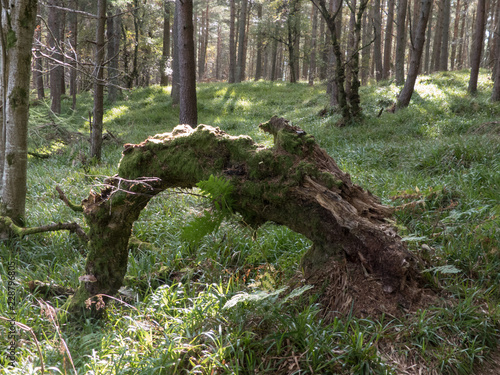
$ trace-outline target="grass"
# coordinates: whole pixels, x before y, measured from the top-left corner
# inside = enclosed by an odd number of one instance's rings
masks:
[[[500,301],[500,146],[497,120],[500,114],[500,105],[488,101],[492,85],[485,71],[480,76],[478,96],[467,96],[468,71],[420,76],[411,106],[394,114],[384,113],[377,118],[378,110],[391,104],[400,88],[389,82],[361,88],[364,122],[348,128],[335,128],[337,114],[320,118],[318,114],[327,104],[323,85],[252,82],[230,85],[223,83],[203,83],[198,86],[199,122],[217,126],[231,134],[247,134],[259,142],[271,146],[273,138],[258,131],[257,125],[274,115],[283,116],[313,135],[355,182],[376,194],[387,204],[404,207],[395,214],[396,225],[411,249],[429,264],[425,276],[431,285],[439,285],[443,290],[434,306],[403,318],[387,316],[360,319],[349,314],[324,322],[315,296],[298,289],[285,289],[288,280],[298,276],[300,258],[310,245],[306,238],[268,222],[254,234],[234,221],[225,221],[219,231],[193,246],[180,238],[183,226],[200,212],[203,202],[197,197],[169,191],[154,199],[134,226],[134,235],[143,242],[131,250],[123,303],[110,303],[105,320],[56,321],[42,299],[57,309],[65,298],[35,295],[24,288],[30,279],[75,287],[84,271],[85,247],[73,236],[63,232],[29,236],[23,240],[0,243],[2,286],[0,316],[12,318],[32,329],[36,338],[18,327],[17,367],[6,369],[7,322],[0,322],[0,374],[39,374],[42,362],[48,374],[74,373],[72,362],[78,374],[371,374],[425,373],[430,374],[469,374],[496,348],[499,336]],[[100,184],[105,176],[116,173],[122,145],[108,141],[103,148],[103,163],[96,166],[87,162],[88,111],[92,108],[90,93],[80,94],[76,111],[70,111],[70,99],[64,101],[62,114],[56,118],[49,115],[48,102],[39,102],[30,109],[30,151],[52,155],[47,159],[29,158],[27,222],[31,226],[61,221],[84,221],[58,200],[54,185],[59,185],[75,201],[86,198],[91,186]],[[126,92],[115,105],[106,105],[104,128],[125,143],[136,143],[153,134],[170,131],[177,123],[179,109],[171,106],[169,89],[154,86]],[[7,308],[7,261],[15,261],[16,301],[14,317]],[[83,134],[63,143],[64,130]]]

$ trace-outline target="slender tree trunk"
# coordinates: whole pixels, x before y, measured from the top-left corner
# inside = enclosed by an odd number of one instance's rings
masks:
[[[220,23],[217,28],[217,52],[216,56],[215,73],[215,77],[218,82],[221,78],[221,70],[222,50],[222,29]]]
[[[432,0],[421,0],[420,14],[418,24],[415,35],[415,41],[411,53],[411,59],[407,78],[404,86],[397,100],[397,108],[402,108],[408,106],[413,93],[416,80],[419,70],[422,54],[424,47],[426,29],[432,3]]]
[[[369,76],[370,56],[370,45],[369,47],[371,31],[370,28],[371,26],[368,21],[368,15],[366,11],[363,16],[363,39],[362,37],[363,48],[361,54],[362,54],[361,71],[361,81],[363,85],[367,85]]]
[[[271,65],[271,73],[270,80],[274,82],[277,78],[277,74],[278,48],[278,43],[277,39],[273,39],[272,45],[272,49],[271,54],[272,52]],[[277,33],[278,29],[278,27],[276,24],[275,26],[275,30]]]
[[[322,81],[327,78],[328,56],[329,46],[327,32],[325,32],[325,25],[326,23],[323,17],[320,18],[319,37],[321,38],[321,42],[319,44],[318,53],[320,57],[319,75],[319,79]]]
[[[70,94],[72,97],[72,109],[74,110],[76,107],[77,83],[77,62],[78,56],[77,52],[78,36],[78,18],[77,13],[71,12],[69,14],[69,28],[70,36],[69,41],[71,46],[71,50],[70,55],[71,56],[70,63],[71,67],[70,72]],[[79,7],[78,0],[72,0],[71,5],[73,9],[78,10]]]
[[[2,107],[0,111],[2,115],[0,161],[2,174],[0,182],[1,192],[1,202],[0,211],[2,215],[10,217],[15,223],[22,225],[25,217],[25,211],[27,176],[27,142],[29,107],[30,77],[33,37],[36,23],[37,5],[37,0],[19,0],[10,3],[8,8],[3,7],[6,2],[0,2],[0,16],[2,20],[0,27],[0,33],[2,101]],[[3,23],[7,18],[10,22]],[[3,237],[9,233],[3,233]]]
[[[479,72],[481,57],[483,46],[483,42],[485,26],[485,0],[478,0],[477,4],[476,21],[475,25],[474,42],[473,48],[470,50],[472,51],[471,58],[471,71],[468,89],[469,94],[475,94],[477,91],[477,84]]]
[[[131,83],[137,86],[139,82],[138,81],[139,76],[138,59],[139,51],[140,35],[139,4],[139,0],[134,0],[134,9],[132,13],[133,14],[134,34],[134,49],[132,61]]]
[[[450,64],[451,70],[454,70],[455,66],[455,61],[457,48],[457,44],[459,40],[459,24],[461,12],[460,9],[460,0],[457,0],[456,5],[455,3],[456,8],[454,24],[454,29],[452,45],[451,52],[450,60]]]
[[[230,0],[230,20],[229,43],[229,64],[228,83],[235,83],[236,79],[236,40],[235,35],[236,31],[235,24],[236,13],[235,0]]]
[[[104,105],[104,63],[106,14],[107,0],[98,0],[97,23],[95,52],[94,99],[94,103],[92,127],[90,156],[96,160],[101,161],[103,123]]]
[[[66,71],[65,64],[66,60],[65,53],[65,45],[66,29],[65,31],[66,25],[66,11],[62,9],[59,13],[61,19],[59,23],[60,25],[60,38],[59,42],[61,54],[61,61],[62,63],[60,67],[61,71],[61,82],[60,80],[61,88],[61,95],[66,95],[66,86],[65,69]],[[65,5],[63,0],[62,0],[61,5]]]
[[[171,91],[172,105],[178,105],[180,101],[180,83],[179,60],[179,41],[178,22],[179,18],[178,14],[179,10],[177,3],[176,2],[174,10],[174,22],[172,31],[173,35],[173,45],[172,68],[172,87]]]
[[[162,53],[162,57],[160,65],[160,86],[168,86],[169,80],[167,72],[167,65],[170,58],[170,1],[164,0],[163,34]]]
[[[406,36],[406,22],[407,4],[408,0],[398,0],[397,15],[397,32],[396,51],[395,74],[396,85],[402,85],[404,82],[404,64],[405,58]]]
[[[469,0],[464,0],[464,5],[462,21],[460,33],[459,44],[458,50],[457,65],[458,69],[462,69],[464,65],[464,58],[465,36],[465,31],[468,17],[467,16],[468,7],[469,3]]]
[[[107,60],[110,61],[107,68],[108,100],[111,104],[115,102],[117,98],[117,88],[115,84],[117,80],[113,80],[113,77],[116,76],[117,72],[111,61],[117,59],[118,51],[115,50],[116,45],[114,39],[119,36],[116,35],[115,22],[116,20],[111,9],[108,12],[106,30],[107,42],[106,40],[107,48]]]
[[[317,39],[318,13],[317,9],[313,4],[312,9],[311,17],[312,21],[311,40],[310,62],[308,82],[311,87],[314,83],[314,80],[316,76],[316,61]]]
[[[247,60],[248,47],[249,31],[250,25],[251,7],[252,3],[250,1],[247,5],[247,12],[246,10],[247,15],[246,20],[244,44],[242,62],[243,60],[241,75],[241,81],[242,81],[246,80]]]
[[[451,4],[451,0],[444,0],[443,5],[444,9],[443,14],[443,20],[442,29],[443,27],[442,36],[441,49],[439,65],[439,71],[448,71],[449,45],[449,34],[450,22]]]
[[[492,70],[492,76],[495,80],[496,72],[497,61],[500,57],[499,41],[500,37],[500,28],[498,27],[500,16],[500,1],[497,0],[495,10],[494,21],[492,27],[494,37],[493,37],[492,41],[491,56],[489,64]]]
[[[40,101],[45,98],[44,82],[43,77],[43,61],[40,49],[42,45],[42,22],[38,22],[35,29],[35,67],[33,75],[34,75],[34,80],[37,90],[37,97]],[[37,13],[40,14],[40,4],[38,4],[38,8]]]
[[[383,67],[382,54],[382,42],[381,29],[382,25],[381,10],[381,0],[374,0],[373,6],[374,16],[375,39],[374,42],[374,53],[375,69],[376,69],[375,76],[378,83],[382,78]]]
[[[60,0],[48,0],[49,9],[48,12],[48,24],[50,31],[48,39],[49,48],[51,49],[51,60],[49,64],[50,71],[49,76],[50,81],[51,109],[53,113],[60,114],[61,110],[62,78],[63,72],[60,62],[62,61],[62,56],[59,44],[60,40],[60,11],[55,7],[60,5]]]
[[[193,0],[176,0],[176,4],[178,8],[178,39],[180,90],[180,124],[187,124],[193,127],[197,125],[197,107],[196,84],[196,68],[194,54],[193,23]]]
[[[200,45],[200,49],[198,57],[198,76],[201,81],[205,74],[206,58],[208,43],[209,14],[209,0],[206,0],[206,10],[202,12],[200,40],[199,47]]]
[[[433,7],[431,7],[428,24],[427,29],[427,35],[425,45],[425,51],[424,68],[424,72],[426,73],[430,73],[430,69],[431,51],[430,49],[432,32],[432,17]]]
[[[238,52],[236,69],[235,82],[238,83],[244,80],[244,69],[246,62],[244,58],[244,49],[246,24],[248,0],[242,0],[241,7],[240,15],[238,25],[239,29],[238,34]]]
[[[392,38],[393,32],[394,14],[395,0],[388,0],[387,22],[386,27],[384,47],[384,55],[383,74],[382,78],[387,79],[390,77],[392,64]]]
[[[345,90],[347,95],[350,95],[352,79],[352,67],[351,60],[357,48],[355,45],[356,39],[356,6],[357,0],[352,0],[350,6],[351,4],[349,23],[349,29],[348,44],[346,47],[348,63],[346,67],[346,73]]]
[[[263,76],[262,71],[262,63],[263,41],[263,37],[262,30],[260,29],[262,21],[262,4],[256,4],[257,10],[257,16],[259,24],[259,28],[257,32],[257,54],[256,59],[255,78],[254,76],[255,81],[259,80]]]
[[[441,52],[442,37],[443,35],[444,12],[445,4],[442,2],[447,0],[442,0],[437,2],[438,8],[438,13],[436,25],[436,29],[433,47],[433,53],[431,65],[433,72],[439,71],[439,67]]]
[[[494,81],[494,86],[492,92],[491,100],[494,102],[500,101],[500,36],[499,38],[500,30],[500,10],[499,12],[500,7],[497,6],[496,28],[495,47],[496,52],[494,73],[493,77]]]

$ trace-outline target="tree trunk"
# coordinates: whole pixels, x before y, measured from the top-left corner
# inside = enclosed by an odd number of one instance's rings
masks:
[[[471,70],[468,91],[471,94],[475,94],[477,91],[477,84],[482,51],[483,47],[483,41],[485,25],[485,0],[478,0],[477,7],[474,40],[473,48],[471,48]]]
[[[496,54],[495,61],[494,76],[493,74],[494,84],[491,99],[494,103],[500,101],[500,35],[499,37],[500,31],[500,7],[497,6],[496,28],[495,47]]]
[[[350,9],[348,42],[346,47],[347,57],[348,62],[346,66],[346,75],[345,90],[347,95],[350,95],[352,79],[352,67],[351,60],[356,50],[357,52],[357,47],[355,46],[356,38],[355,31],[356,33],[356,6],[357,0],[352,0],[350,5],[352,9]]]
[[[318,53],[320,57],[319,76],[320,81],[327,79],[327,68],[329,64],[328,59],[328,54],[329,46],[327,32],[325,32],[325,25],[326,23],[323,17],[320,18],[319,36],[321,39],[320,46],[318,49]]]
[[[238,23],[239,30],[238,33],[238,52],[236,69],[235,76],[235,82],[238,83],[244,80],[244,67],[246,63],[244,56],[244,45],[245,39],[246,21],[248,0],[242,0],[241,7],[240,15]]]
[[[94,86],[94,102],[93,117],[91,139],[91,145],[90,156],[96,160],[101,161],[103,123],[104,105],[104,58],[105,36],[106,12],[107,0],[98,0],[96,39],[95,51]]]
[[[374,50],[375,72],[376,81],[379,82],[382,78],[383,67],[382,54],[382,48],[381,29],[382,25],[381,10],[381,4],[380,0],[374,0],[373,6],[374,18],[374,27],[375,31]]]
[[[464,2],[464,6],[460,36],[457,61],[458,69],[462,69],[464,65],[464,56],[465,36],[465,30],[467,22],[466,22],[468,18],[467,16],[468,6],[469,0],[465,0]]]
[[[169,82],[167,71],[167,64],[170,58],[170,1],[164,0],[163,34],[162,53],[162,57],[160,65],[160,86],[168,86]]]
[[[283,119],[274,118],[259,127],[274,136],[274,147],[264,150],[246,136],[232,137],[217,128],[201,125],[194,129],[184,125],[177,126],[172,133],[154,136],[138,145],[125,145],[117,176],[107,179],[107,186],[99,193],[92,192],[83,203],[84,215],[89,227],[89,250],[82,284],[66,306],[72,312],[85,310],[85,300],[99,294],[114,295],[120,287],[127,269],[128,243],[134,222],[150,199],[165,189],[174,187],[191,188],[201,180],[208,180],[211,175],[227,180],[232,187],[231,198],[231,209],[241,214],[246,223],[257,226],[269,221],[286,226],[310,239],[314,244],[303,257],[301,267],[309,281],[324,285],[325,279],[313,277],[326,274],[329,264],[349,263],[379,280],[380,290],[396,296],[395,300],[407,301],[413,286],[421,281],[416,266],[417,259],[408,251],[405,244],[386,221],[392,212],[391,208],[381,205],[377,198],[351,182],[349,175],[341,171],[335,162],[315,141],[314,137]],[[151,176],[148,180],[140,176]]]
[[[42,22],[38,22],[35,29],[35,41],[34,45],[35,51],[35,67],[33,75],[34,80],[37,90],[37,98],[42,101],[45,97],[44,83],[43,76],[43,61],[40,49],[41,49],[42,45]],[[40,14],[40,4],[38,4],[38,8],[37,13]]]
[[[424,68],[424,72],[426,73],[430,73],[430,67],[431,53],[430,49],[432,32],[432,17],[433,7],[431,7],[428,24],[427,29],[427,35],[425,45],[425,53]]]
[[[139,13],[139,0],[134,0],[134,9],[132,13],[133,14],[134,36],[134,49],[132,61],[133,66],[132,67],[131,77],[130,77],[132,85],[135,84],[137,87],[138,83],[139,74],[138,61],[139,50],[140,38],[140,24],[139,26],[140,21],[138,11]]]
[[[411,53],[411,59],[407,78],[404,86],[397,100],[397,108],[402,108],[408,106],[413,93],[416,80],[419,70],[425,39],[425,34],[430,11],[432,4],[432,0],[421,0],[420,14],[415,36],[415,41]]]
[[[367,85],[369,76],[370,56],[370,48],[369,44],[370,42],[371,28],[370,30],[371,25],[368,21],[368,16],[366,11],[363,17],[363,36],[362,41],[363,47],[362,51],[361,74],[361,81],[363,85]]]
[[[278,48],[278,43],[277,39],[273,39],[272,48],[271,69],[271,73],[270,80],[274,82],[277,78],[277,74]],[[275,25],[275,31],[278,32],[278,27],[279,26]]]
[[[27,175],[27,137],[28,129],[31,55],[37,10],[37,0],[19,0],[9,4],[9,8],[4,8],[4,2],[0,2],[0,19],[11,21],[0,24],[0,33],[2,99],[2,117],[0,159],[2,177],[0,181],[1,193],[1,202],[0,211],[3,216],[8,216],[16,223],[22,225],[25,217],[25,210]],[[7,233],[1,233],[3,237]]]
[[[396,51],[395,74],[396,85],[404,85],[404,64],[405,58],[406,36],[406,22],[407,4],[408,0],[398,0],[397,15],[397,34]]]
[[[209,17],[209,0],[206,0],[206,10],[203,12],[202,10],[202,17],[201,28],[202,32],[200,36],[200,52],[198,58],[198,76],[200,80],[204,77],[205,73],[206,59],[208,43]]]
[[[433,52],[431,66],[433,72],[439,71],[439,67],[441,52],[441,48],[443,32],[444,12],[445,4],[442,2],[447,0],[437,1],[438,11],[436,25],[436,29],[433,47]]]
[[[459,41],[459,24],[461,12],[460,11],[460,0],[457,0],[456,5],[455,3],[456,9],[454,24],[454,31],[453,36],[451,53],[450,60],[450,64],[451,70],[454,70],[455,66],[455,61],[457,48],[457,44]]]
[[[317,42],[317,35],[318,13],[317,9],[313,4],[312,8],[312,12],[311,16],[312,22],[311,39],[310,62],[308,82],[311,87],[314,83],[314,80],[316,76],[316,64]]]
[[[492,40],[492,44],[490,62],[489,64],[492,70],[492,76],[495,81],[497,61],[500,57],[499,41],[500,37],[500,28],[498,27],[499,23],[500,15],[500,1],[497,0],[495,10],[494,21],[492,27],[494,36]]]
[[[48,13],[48,26],[50,30],[48,38],[48,44],[51,50],[51,59],[49,65],[50,71],[49,76],[50,84],[51,106],[51,110],[56,114],[60,114],[61,110],[62,78],[63,72],[61,64],[62,60],[62,56],[59,43],[61,38],[60,33],[60,10],[54,7],[60,6],[60,0],[48,0],[48,4],[49,8]]]
[[[177,4],[175,4],[174,13],[173,36],[173,47],[172,70],[172,87],[171,91],[172,105],[178,105],[180,101],[180,91],[179,52],[179,43],[178,20],[178,12],[179,10]]]
[[[71,56],[70,63],[71,67],[70,72],[70,94],[72,97],[72,109],[74,110],[76,107],[77,83],[77,62],[78,56],[77,52],[78,30],[78,20],[77,13],[71,12],[69,14],[69,28],[70,36],[69,41],[71,46],[71,50],[70,55]],[[78,0],[72,0],[71,5],[73,10],[78,10]]]
[[[117,92],[116,79],[113,78],[117,75],[116,64],[112,64],[113,60],[117,61],[117,57],[118,51],[114,49],[116,46],[114,38],[118,37],[116,34],[115,22],[116,20],[111,9],[108,13],[106,29],[107,42],[107,59],[109,62],[107,70],[108,78],[107,76],[108,90],[108,100],[111,104],[115,102],[117,98]]]
[[[443,13],[443,22],[442,27],[443,29],[442,34],[441,49],[439,65],[439,71],[448,71],[449,43],[449,32],[450,22],[451,4],[451,0],[445,0],[443,3],[444,10]]]
[[[236,13],[235,0],[230,0],[230,20],[229,43],[229,66],[228,79],[228,83],[235,83],[236,77],[236,44],[235,31],[236,33],[235,23]]]
[[[387,20],[385,36],[384,49],[384,56],[383,73],[382,78],[387,79],[390,77],[392,69],[392,36],[393,32],[394,12],[395,0],[388,0]]]
[[[264,48],[263,41],[263,34],[261,29],[262,17],[263,13],[262,12],[262,4],[256,4],[257,10],[257,16],[259,24],[259,28],[257,32],[257,51],[256,62],[255,75],[254,80],[257,81],[263,77],[262,69],[262,53]]]
[[[196,126],[197,122],[197,108],[196,85],[196,68],[194,54],[193,23],[193,0],[176,0],[176,4],[178,8],[178,41],[180,89],[180,123]]]
[[[222,29],[220,23],[217,28],[217,52],[216,56],[215,73],[215,77],[218,82],[221,78],[221,70],[222,50]]]

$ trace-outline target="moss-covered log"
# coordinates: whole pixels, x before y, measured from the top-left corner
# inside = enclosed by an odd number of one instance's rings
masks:
[[[279,118],[274,117],[259,127],[274,136],[274,147],[266,148],[255,143],[247,136],[232,137],[217,128],[200,124],[195,130],[186,125],[179,125],[170,133],[156,135],[137,145],[125,144],[117,175],[107,180],[109,186],[98,193],[93,191],[83,203],[84,212],[89,228],[90,248],[86,266],[86,276],[70,303],[72,308],[83,306],[84,300],[97,294],[115,294],[121,285],[127,268],[128,244],[133,224],[142,210],[153,196],[167,188],[176,187],[190,188],[211,175],[223,176],[231,182],[233,209],[241,214],[247,223],[257,225],[270,221],[287,226],[294,231],[303,234],[313,242],[313,246],[303,257],[302,266],[306,277],[316,274],[331,260],[345,260],[362,265],[365,271],[377,277],[387,293],[403,293],[408,281],[416,275],[412,256],[386,219],[392,214],[391,208],[380,204],[376,197],[351,182],[350,176],[340,170],[336,163],[316,142],[313,136]]]

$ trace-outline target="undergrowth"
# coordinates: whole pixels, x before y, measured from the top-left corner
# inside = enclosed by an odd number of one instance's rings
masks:
[[[220,127],[231,134],[248,134],[258,142],[270,146],[273,138],[258,131],[257,125],[275,115],[285,117],[314,136],[354,181],[380,197],[384,203],[398,207],[394,220],[409,248],[427,262],[424,274],[430,286],[442,288],[434,305],[402,318],[388,316],[361,318],[348,314],[325,322],[316,296],[290,284],[290,280],[300,280],[299,260],[311,242],[286,228],[267,223],[256,231],[243,226],[232,214],[214,218],[219,229],[193,241],[185,241],[187,223],[205,218],[210,202],[198,192],[171,190],[154,199],[135,224],[126,283],[119,296],[125,302],[110,302],[104,320],[57,321],[49,306],[60,307],[66,299],[31,293],[26,286],[31,279],[75,288],[83,272],[86,248],[76,237],[62,231],[0,243],[2,288],[0,315],[18,321],[17,367],[6,368],[8,322],[0,320],[0,372],[11,374],[39,374],[42,364],[48,374],[82,374],[382,374],[416,373],[437,374],[468,374],[485,360],[498,343],[500,311],[498,304],[500,297],[500,178],[499,105],[488,101],[492,85],[485,71],[480,76],[478,96],[467,96],[468,71],[459,71],[420,77],[410,107],[392,114],[385,112],[378,118],[379,109],[391,106],[400,88],[389,82],[361,88],[364,122],[344,129],[335,127],[339,114],[323,115],[327,102],[322,85],[252,82],[230,85],[223,83],[203,83],[198,86],[199,122]],[[168,88],[152,87],[123,92],[120,100],[113,105],[107,104],[104,122],[105,133],[110,134],[103,150],[103,162],[97,166],[88,160],[88,111],[92,108],[90,93],[79,94],[76,111],[70,110],[70,99],[64,101],[61,116],[50,115],[48,102],[36,102],[31,108],[27,223],[31,226],[82,220],[58,200],[54,187],[58,184],[74,202],[86,198],[92,185],[98,187],[107,175],[115,175],[123,143],[137,143],[154,134],[170,131],[177,123],[179,109],[171,105]],[[16,301],[14,317],[8,309],[6,287],[9,261],[15,262]]]

